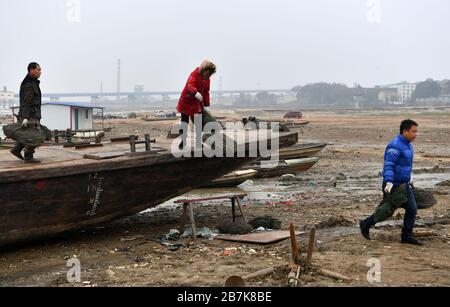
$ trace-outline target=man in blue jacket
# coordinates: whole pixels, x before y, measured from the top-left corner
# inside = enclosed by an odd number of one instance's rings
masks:
[[[421,246],[424,245],[413,237],[413,230],[415,223],[417,212],[417,206],[413,191],[413,187],[411,177],[413,167],[414,151],[412,143],[416,139],[418,131],[418,124],[411,120],[406,120],[401,123],[400,134],[390,142],[386,149],[384,158],[383,179],[383,185],[382,189],[385,197],[394,192],[402,185],[406,184],[408,200],[402,207],[405,211],[404,226],[402,230],[401,243]],[[360,222],[361,233],[366,239],[370,240],[370,228],[378,223],[376,213],[365,220]]]

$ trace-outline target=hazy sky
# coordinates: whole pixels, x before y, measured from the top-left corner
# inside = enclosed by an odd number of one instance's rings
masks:
[[[103,81],[105,91],[114,91],[116,87],[116,62],[119,57],[122,61],[122,90],[132,91],[135,84],[143,84],[146,90],[181,90],[190,72],[205,58],[209,58],[218,64],[218,73],[213,78],[213,89],[219,89],[219,75],[223,80],[223,89],[288,88],[301,84],[321,81],[346,83],[351,86],[356,82],[366,86],[394,83],[402,80],[415,81],[431,78],[438,79],[450,78],[450,1],[442,0],[193,0],[0,0],[0,83],[17,92],[29,61],[38,61],[43,68],[42,89],[46,92],[65,92],[98,91]],[[77,1],[81,11],[77,15]]]

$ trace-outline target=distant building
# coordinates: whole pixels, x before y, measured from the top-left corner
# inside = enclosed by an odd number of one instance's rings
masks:
[[[51,102],[42,104],[42,118],[41,123],[51,130],[65,130],[69,129],[74,130],[93,130],[93,109],[100,109],[103,111],[104,107],[95,107],[80,103],[66,102]],[[13,107],[13,114],[18,114],[18,107]]]
[[[417,84],[413,83],[404,83],[396,85],[398,95],[400,99],[400,101],[404,103],[410,100],[411,100],[413,94],[416,89]]]
[[[3,91],[0,92],[0,101],[7,101],[14,100],[14,93],[12,92],[7,91],[7,87],[5,87],[4,86]]]
[[[144,86],[142,85],[135,85],[135,89],[134,92],[139,94],[143,94],[144,92]]]
[[[378,98],[381,101],[388,104],[396,104],[401,101],[397,90],[396,89],[392,89],[390,90],[384,90],[379,93]]]
[[[14,95],[15,96],[13,92],[9,92],[5,86],[3,89],[3,91],[0,91],[0,113],[9,113],[10,108],[14,106],[16,104],[16,100],[14,99]]]

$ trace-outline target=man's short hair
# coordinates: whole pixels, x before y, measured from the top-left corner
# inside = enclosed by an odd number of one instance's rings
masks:
[[[403,133],[405,130],[408,131],[414,126],[419,126],[415,121],[408,119],[409,120],[405,120],[401,123],[400,130],[400,134],[404,134]]]
[[[37,64],[39,63],[33,62],[29,64],[28,67],[28,72],[30,72],[30,71],[35,69],[39,66],[41,65]]]

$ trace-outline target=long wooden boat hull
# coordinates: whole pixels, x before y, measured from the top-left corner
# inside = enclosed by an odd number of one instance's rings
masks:
[[[259,165],[251,164],[247,165],[242,169],[253,169],[257,170],[257,175],[256,173],[255,178],[263,178],[278,177],[287,174],[296,174],[304,172],[312,168],[321,158],[314,157],[313,158],[299,159],[298,163],[288,164],[284,161],[280,161],[278,165],[272,168],[264,168]]]
[[[120,157],[104,161],[87,160],[83,159],[57,163],[51,162],[40,165],[13,169],[0,169],[0,248],[13,246],[38,239],[51,237],[69,231],[103,223],[134,214],[155,206],[223,176],[256,159],[251,157],[215,158],[175,158],[170,153],[157,154],[147,156]],[[298,136],[293,134],[286,134],[281,140],[286,146],[296,144]]]
[[[254,178],[257,173],[257,171],[253,171],[255,172],[250,172],[246,174],[241,175],[235,174],[235,172],[232,173],[224,176],[209,183],[201,186],[201,188],[225,188],[236,187],[253,178]]]
[[[218,175],[223,175],[245,163],[249,159],[216,159],[194,158],[186,160],[170,162],[132,168],[95,172],[84,174],[13,183],[2,184],[0,189],[2,202],[0,206],[0,246],[29,241],[42,237],[47,237],[70,230],[102,223],[133,214],[158,205],[168,200],[191,190],[205,182],[214,180]]]
[[[328,144],[321,143],[319,144],[298,144],[288,148],[284,148],[280,150],[280,157],[279,155],[280,160],[298,159],[302,158],[306,158],[315,156],[323,150],[327,145]]]

